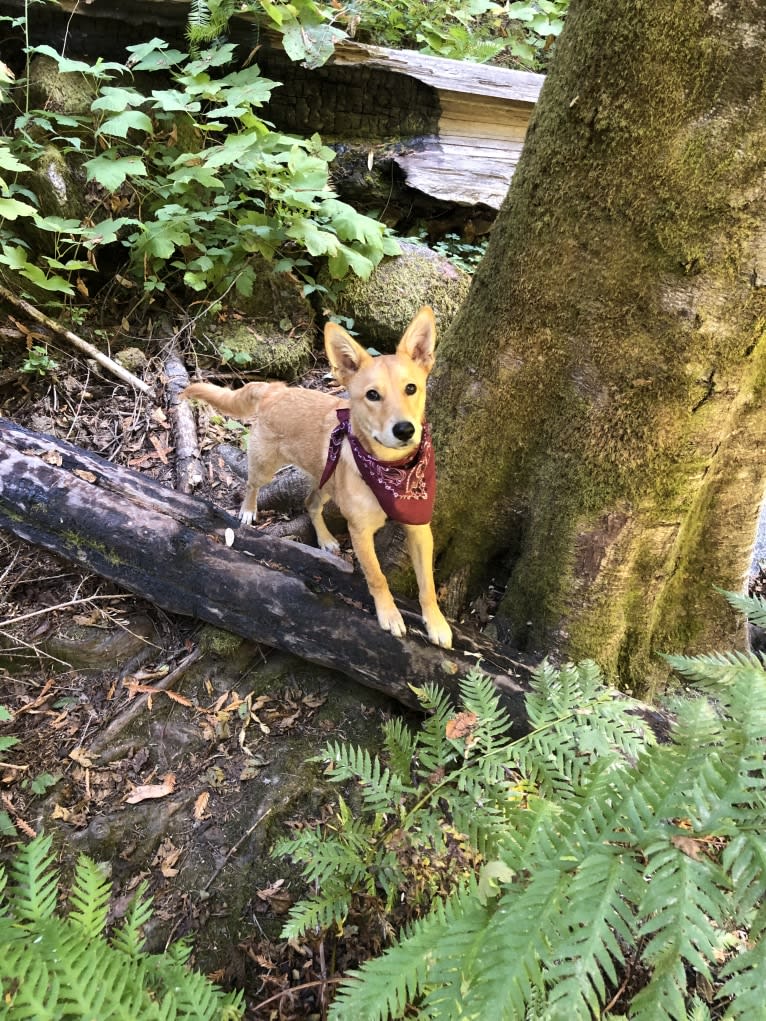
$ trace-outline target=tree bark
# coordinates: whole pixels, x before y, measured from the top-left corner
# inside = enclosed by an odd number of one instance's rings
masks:
[[[384,692],[408,706],[419,707],[412,688],[435,682],[457,696],[460,678],[477,665],[493,679],[519,733],[527,728],[524,698],[533,664],[529,658],[509,655],[478,636],[456,629],[458,651],[449,652],[428,644],[419,629],[419,614],[403,608],[410,632],[401,640],[380,629],[364,584],[340,558],[291,542],[238,531],[232,548],[225,544],[225,530],[237,528],[236,520],[202,500],[170,490],[149,477],[120,467],[61,440],[31,432],[0,418],[0,528],[87,567],[171,612],[192,616],[346,674],[361,683]]]
[[[739,589],[747,569],[765,477],[766,290],[766,7],[737,0],[574,0],[528,133],[526,145],[469,296],[442,343],[433,380],[432,415],[441,477],[436,526],[439,573],[458,603],[491,567],[510,573],[502,610],[515,644],[575,657],[593,656],[624,686],[646,693],[667,677],[658,652],[702,651],[742,641],[745,631],[713,586]]]

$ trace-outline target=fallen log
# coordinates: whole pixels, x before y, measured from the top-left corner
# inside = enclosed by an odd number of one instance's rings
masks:
[[[533,664],[527,657],[509,655],[468,630],[455,628],[456,650],[448,651],[430,645],[423,634],[418,612],[404,605],[403,614],[410,630],[402,640],[380,630],[365,586],[345,561],[316,549],[241,528],[232,516],[201,499],[171,490],[149,477],[116,465],[63,440],[31,432],[6,419],[0,419],[0,528],[84,566],[170,612],[191,616],[340,672],[411,707],[419,706],[412,689],[433,681],[457,696],[460,678],[477,665],[492,678],[520,733],[526,728],[525,697]]]

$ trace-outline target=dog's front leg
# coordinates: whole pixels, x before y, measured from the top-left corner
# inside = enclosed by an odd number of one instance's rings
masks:
[[[380,626],[399,638],[406,633],[406,628],[402,617],[394,602],[386,579],[381,569],[374,546],[374,529],[354,527],[349,522],[349,533],[355,553],[374,601],[377,616]]]
[[[417,579],[421,608],[429,639],[435,644],[445,648],[452,648],[452,634],[450,626],[439,608],[436,596],[433,574],[433,538],[430,525],[405,525],[409,551]]]

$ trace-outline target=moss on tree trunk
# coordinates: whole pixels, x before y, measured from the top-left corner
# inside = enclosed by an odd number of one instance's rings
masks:
[[[739,636],[739,623],[712,586],[740,588],[752,545],[759,503],[766,482],[764,382],[766,378],[766,9],[757,0],[575,0],[528,134],[525,151],[467,300],[441,345],[431,405],[441,471],[436,527],[439,574],[458,595],[468,592],[497,560],[512,568],[502,607],[517,642],[575,657],[593,656],[625,685],[646,692],[664,675],[657,651],[699,650],[728,645]]]

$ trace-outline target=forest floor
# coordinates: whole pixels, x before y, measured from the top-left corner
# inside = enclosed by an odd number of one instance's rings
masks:
[[[296,868],[269,856],[275,837],[333,814],[333,800],[317,766],[304,766],[330,739],[375,742],[383,720],[398,709],[386,699],[328,672],[163,611],[70,562],[0,532],[0,703],[12,714],[0,733],[20,739],[0,763],[0,814],[5,858],[15,838],[54,831],[65,871],[75,850],[108,862],[116,893],[114,915],[118,918],[141,879],[147,880],[156,907],[148,944],[157,951],[179,936],[192,938],[195,964],[226,986],[246,988],[251,1019],[324,1017],[334,976],[379,951],[386,925],[378,905],[366,905],[364,918],[349,920],[344,938],[286,942],[279,935],[286,911],[303,890]],[[154,399],[138,393],[64,347],[26,322],[5,330],[0,371],[0,414],[34,431],[54,435],[174,487],[174,439],[167,411],[161,349],[156,351],[141,374],[157,394]],[[228,510],[237,508],[242,483],[212,448],[232,435],[221,424],[201,438],[208,474],[199,492]],[[27,345],[43,340],[58,365],[51,373],[29,375],[18,372]],[[323,368],[319,361],[304,383],[320,386]]]

